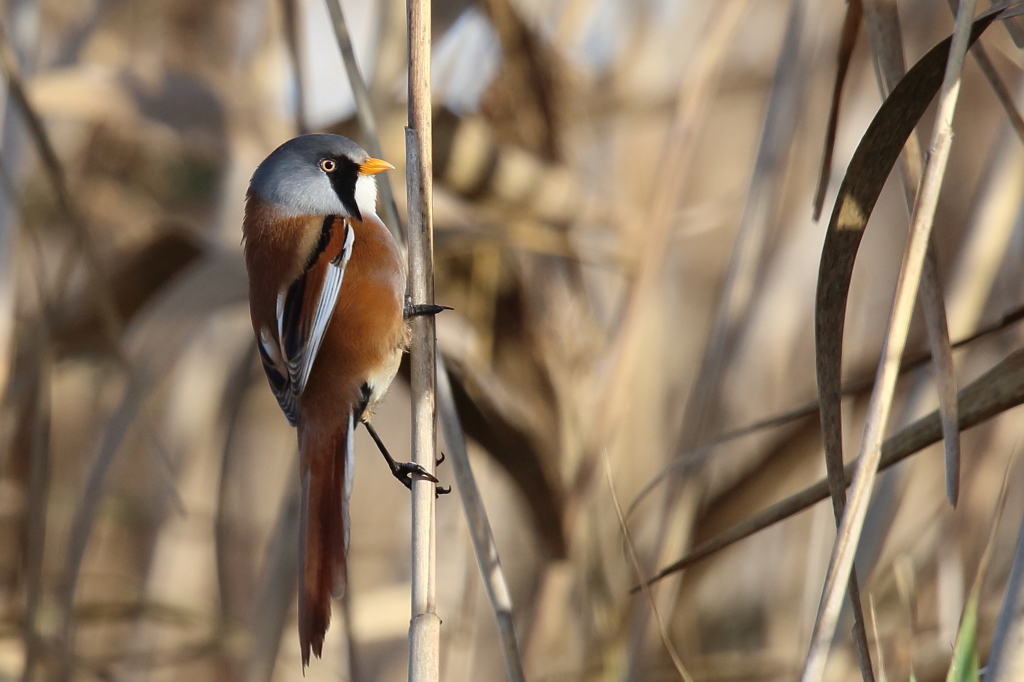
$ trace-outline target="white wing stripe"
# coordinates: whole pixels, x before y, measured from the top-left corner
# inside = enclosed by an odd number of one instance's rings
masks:
[[[316,358],[327,328],[331,320],[340,291],[346,266],[351,256],[354,243],[354,231],[346,220],[341,223],[346,232],[342,249],[338,256],[328,263],[308,337],[305,344],[295,357],[287,359],[288,372],[291,380],[292,395],[299,396],[305,388],[313,364]],[[283,323],[283,314],[279,314],[279,324]]]
[[[329,263],[313,320],[313,324],[306,348],[296,360],[294,368],[297,379],[294,385],[298,394],[305,388],[314,359],[315,360],[334,309],[344,273],[344,269]]]

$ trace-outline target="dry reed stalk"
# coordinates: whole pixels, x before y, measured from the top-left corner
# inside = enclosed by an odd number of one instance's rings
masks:
[[[409,124],[406,130],[408,217],[409,223],[409,292],[413,304],[433,304],[432,151],[430,65],[430,0],[407,0],[409,60],[408,74]],[[439,650],[440,620],[436,613],[435,558],[435,483],[417,477],[412,484],[412,613],[409,634],[409,682],[436,682],[439,678]],[[435,323],[431,315],[415,316],[411,323],[413,336],[410,352],[412,416],[412,460],[433,474],[436,458],[435,365],[436,344]]]
[[[471,469],[463,432],[455,406],[451,385],[440,355],[438,355],[437,397],[439,402],[442,428],[452,462],[460,497],[462,501],[474,551],[489,602],[498,627],[508,682],[525,682],[525,676],[521,654],[515,630],[511,597],[481,496]]]
[[[959,92],[961,72],[968,45],[975,4],[973,0],[961,0],[945,74],[941,88],[938,115],[931,142],[931,150],[914,207],[911,228],[878,372],[878,377],[869,407],[858,463],[847,506],[840,525],[802,677],[803,682],[816,682],[822,678],[843,599],[843,588],[849,580],[881,454],[882,442],[891,407],[900,360],[905,346],[914,304],[918,291],[940,190],[952,142],[952,120]]]

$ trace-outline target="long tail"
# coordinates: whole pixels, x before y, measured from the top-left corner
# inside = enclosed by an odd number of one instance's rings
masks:
[[[303,667],[309,664],[311,650],[320,659],[325,634],[330,622],[332,597],[341,598],[347,579],[346,555],[349,535],[348,500],[351,488],[353,419],[350,415],[344,431],[323,434],[313,426],[299,423],[299,443],[301,474],[300,557],[298,597],[298,625]]]

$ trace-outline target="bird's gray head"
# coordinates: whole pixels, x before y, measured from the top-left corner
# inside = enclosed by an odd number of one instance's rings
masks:
[[[372,158],[359,146],[347,138],[332,134],[308,134],[291,139],[274,150],[256,169],[250,183],[250,192],[288,215],[338,215],[362,219],[367,215],[376,215],[376,184],[374,174],[393,168],[389,163]]]

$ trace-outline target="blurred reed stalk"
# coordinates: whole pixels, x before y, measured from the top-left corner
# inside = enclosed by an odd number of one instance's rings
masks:
[[[482,498],[470,465],[464,434],[455,405],[451,384],[442,357],[438,354],[438,397],[442,430],[450,454],[459,494],[462,501],[474,551],[489,602],[498,627],[508,682],[522,682],[526,680],[514,621],[511,595],[495,544],[491,527]]]
[[[406,130],[409,267],[409,293],[414,304],[432,304],[434,299],[433,272],[431,90],[430,83],[430,0],[409,0],[407,4],[408,24],[408,102],[409,123]],[[436,613],[435,558],[435,483],[418,477],[412,484],[412,614],[409,633],[409,682],[436,682],[439,678],[439,646],[440,620]],[[411,320],[413,336],[410,352],[412,415],[412,460],[432,473],[435,468],[436,449],[435,372],[436,335],[434,318],[429,315],[420,315]]]

